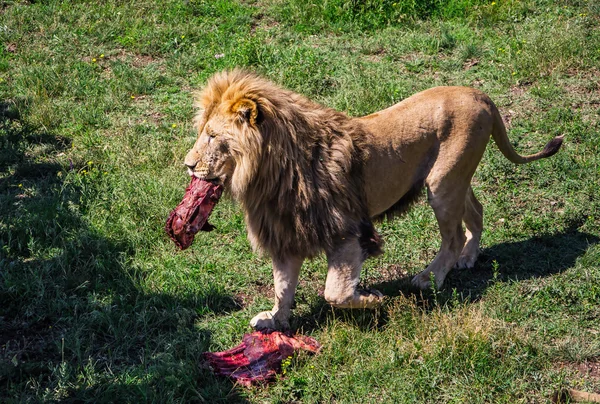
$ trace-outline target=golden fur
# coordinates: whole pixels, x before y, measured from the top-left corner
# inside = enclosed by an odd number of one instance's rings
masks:
[[[431,273],[439,287],[452,266],[472,267],[477,257],[482,225],[482,208],[471,190],[470,182],[491,134],[505,156],[515,163],[523,163],[552,155],[559,149],[562,138],[556,138],[541,152],[531,156],[520,157],[510,145],[497,108],[485,94],[473,89],[457,87],[438,87],[415,95],[392,107],[362,118],[352,118],[340,112],[324,107],[249,72],[234,70],[215,74],[197,96],[196,106],[199,110],[195,118],[199,138],[184,160],[193,175],[223,183],[244,209],[249,238],[254,248],[268,252],[272,256],[275,282],[275,307],[271,311],[260,313],[250,323],[257,328],[274,328],[287,326],[300,268],[304,259],[325,251],[329,267],[325,291],[326,300],[339,307],[373,307],[383,296],[377,291],[362,291],[357,289],[362,263],[369,256],[379,253],[380,240],[372,225],[371,218],[403,209],[426,185],[430,204],[435,212],[442,237],[441,249],[431,265],[412,281],[421,288],[429,287]]]

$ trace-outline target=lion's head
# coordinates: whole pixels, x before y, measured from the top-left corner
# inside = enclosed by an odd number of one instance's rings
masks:
[[[258,109],[255,100],[245,97],[238,93],[240,86],[234,89],[226,85],[230,80],[228,74],[224,73],[213,77],[204,90],[197,95],[195,105],[198,109],[194,122],[194,126],[198,133],[198,137],[194,145],[185,158],[185,163],[190,173],[200,178],[220,182],[237,194],[243,193],[246,183],[256,169],[255,163],[260,156],[261,140],[256,138],[259,134],[256,129]],[[238,71],[236,81],[242,84],[243,74]]]
[[[249,184],[256,177],[263,154],[263,148],[265,141],[261,127],[265,114],[272,115],[273,104],[259,92],[257,87],[264,91],[270,83],[248,72],[236,70],[217,74],[211,78],[204,90],[196,95],[195,106],[199,109],[194,119],[194,126],[197,131],[198,137],[193,147],[186,156],[184,162],[190,173],[200,178],[220,182],[238,199],[243,198]]]
[[[278,256],[289,254],[311,256],[329,247],[338,239],[361,233],[360,226],[369,220],[363,195],[361,170],[364,156],[363,144],[367,135],[359,124],[342,113],[321,106],[296,93],[283,89],[256,75],[238,69],[215,74],[196,98],[197,113],[194,122],[199,137],[184,160],[192,174],[200,178],[220,182],[244,208],[249,237],[254,247]]]

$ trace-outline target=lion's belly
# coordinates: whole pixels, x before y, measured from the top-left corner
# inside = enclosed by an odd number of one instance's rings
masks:
[[[440,141],[437,135],[438,129],[426,115],[419,119],[411,125],[406,125],[404,118],[406,112],[397,106],[386,111],[382,111],[379,116],[364,123],[373,135],[373,142],[369,148],[369,156],[365,165],[365,189],[370,217],[376,216],[386,211],[394,205],[417,185],[423,185],[440,146]]]
[[[421,146],[428,146],[423,148],[415,147],[413,142],[406,142],[401,146],[390,143],[386,145],[375,145],[370,152],[370,156],[365,167],[365,190],[369,215],[373,217],[385,212],[399,201],[416,186],[422,185],[430,168],[430,160],[427,156],[436,145],[435,136],[424,136],[419,142]]]
[[[367,194],[367,203],[369,215],[370,217],[374,217],[380,215],[390,209],[395,204],[411,189],[406,183],[397,182],[396,184],[390,183],[383,188],[374,184],[365,184],[365,190]]]

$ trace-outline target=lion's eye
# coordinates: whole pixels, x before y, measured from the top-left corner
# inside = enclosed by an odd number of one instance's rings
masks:
[[[209,143],[216,137],[216,133],[211,131],[209,133],[207,130],[207,135],[208,137],[207,142]]]

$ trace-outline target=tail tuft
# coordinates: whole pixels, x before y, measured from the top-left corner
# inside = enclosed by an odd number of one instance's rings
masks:
[[[542,152],[543,157],[549,157],[557,153],[559,150],[562,144],[564,139],[564,135],[560,135],[562,136],[557,136],[547,143]]]

